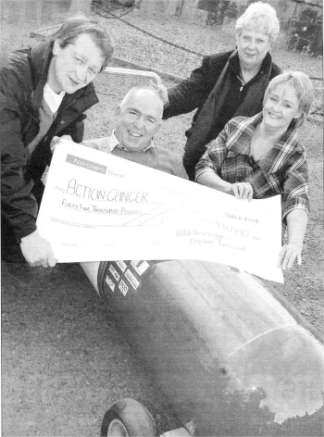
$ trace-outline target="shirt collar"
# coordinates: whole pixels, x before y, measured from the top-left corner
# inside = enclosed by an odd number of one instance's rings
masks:
[[[131,152],[127,148],[120,144],[120,143],[116,137],[115,134],[115,129],[114,129],[111,134],[110,141],[110,150],[111,152],[117,147],[128,152]],[[140,152],[145,152],[150,149],[155,147],[153,141],[153,139],[152,138],[148,146]]]
[[[115,128],[112,132],[110,139],[110,151],[112,152],[116,147],[119,143],[119,142],[116,137],[115,134]]]
[[[239,58],[238,51],[239,50],[235,49],[229,58],[229,62],[232,69],[236,75],[239,75],[241,71],[240,63]],[[270,53],[268,52],[263,60],[261,65],[259,71],[255,77],[259,75],[269,71],[269,67],[270,68],[272,63],[272,59]],[[254,77],[253,79],[250,80],[254,80]]]
[[[241,131],[239,141],[237,141],[233,136],[233,144],[230,144],[230,149],[233,153],[237,154],[246,155],[250,155],[251,139],[255,130],[257,126],[262,120],[262,112],[250,117],[242,117],[240,124],[239,130]]]

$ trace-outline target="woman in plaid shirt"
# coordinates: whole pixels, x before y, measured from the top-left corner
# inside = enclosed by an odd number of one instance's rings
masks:
[[[313,97],[313,91],[311,81],[303,72],[286,72],[272,79],[267,88],[264,96],[262,112],[252,117],[236,117],[229,121],[216,139],[210,142],[205,152],[196,167],[196,182],[232,195],[239,199],[258,199],[270,197],[278,194],[282,195],[283,225],[287,226],[288,238],[287,243],[282,247],[279,257],[279,262],[283,269],[291,268],[296,259],[301,265],[301,255],[308,217],[309,209],[308,186],[307,161],[304,148],[298,143],[296,128],[300,127],[306,119],[309,113]]]

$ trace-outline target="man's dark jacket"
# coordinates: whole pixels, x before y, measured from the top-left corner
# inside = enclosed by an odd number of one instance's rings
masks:
[[[36,221],[38,205],[32,192],[35,182],[39,180],[46,166],[50,163],[52,155],[50,148],[51,139],[55,136],[70,135],[76,143],[82,141],[83,133],[83,120],[87,117],[82,113],[98,102],[92,83],[72,94],[66,94],[58,110],[57,116],[51,127],[34,151],[29,162],[27,163],[26,147],[35,137],[39,130],[39,110],[43,97],[43,90],[46,83],[51,59],[53,42],[45,42],[36,47],[16,51],[2,58],[0,68],[0,121],[1,170],[2,216],[12,227],[18,241],[36,230]]]
[[[251,116],[261,111],[265,88],[271,79],[281,73],[280,68],[273,63],[269,52],[265,57],[258,73],[253,79],[243,86],[240,77],[240,65],[237,50],[204,57],[201,66],[193,71],[188,79],[184,80],[178,85],[168,90],[169,104],[165,107],[163,117],[164,119],[197,110],[193,118],[191,129],[186,130],[187,142],[183,162],[190,179],[194,181],[194,174],[195,166],[206,149],[206,145],[219,134],[229,120],[237,115]],[[225,72],[224,79],[220,79]],[[204,114],[202,119],[202,115],[199,119],[199,114]],[[216,91],[217,85],[220,89]]]

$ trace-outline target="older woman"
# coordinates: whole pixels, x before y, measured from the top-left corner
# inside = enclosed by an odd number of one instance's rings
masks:
[[[237,49],[203,58],[202,66],[193,71],[190,77],[168,91],[169,103],[165,108],[163,118],[167,118],[192,111],[198,108],[194,116],[191,128],[186,131],[187,141],[183,162],[190,179],[193,180],[195,166],[204,152],[206,144],[216,137],[230,119],[238,115],[251,116],[261,111],[264,93],[270,80],[282,71],[273,63],[269,51],[279,32],[279,23],[274,9],[266,3],[257,2],[250,5],[236,23],[236,28]]]
[[[265,93],[262,112],[252,117],[237,117],[228,122],[219,136],[208,145],[205,153],[200,160],[196,167],[196,181],[202,184],[232,195],[241,199],[257,199],[270,197],[278,194],[282,194],[282,204],[283,224],[287,226],[288,236],[288,242],[283,246],[279,258],[279,262],[283,269],[291,268],[296,258],[301,265],[301,255],[309,210],[307,166],[305,150],[298,142],[296,128],[302,125],[310,111],[313,95],[311,80],[302,72],[287,72],[274,78],[270,83]]]

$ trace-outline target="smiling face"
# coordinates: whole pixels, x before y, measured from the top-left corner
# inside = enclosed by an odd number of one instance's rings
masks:
[[[299,102],[294,87],[288,83],[283,82],[277,85],[274,89],[270,91],[265,100],[263,110],[263,123],[269,128],[274,129],[286,130],[289,126],[292,120],[301,116],[301,112],[299,109]]]
[[[141,151],[148,147],[152,138],[160,128],[163,108],[163,103],[152,90],[134,90],[124,104],[118,109],[117,113],[118,117],[115,135],[121,145],[132,151]]]
[[[252,28],[244,28],[237,36],[237,40],[238,54],[240,62],[242,69],[250,70],[255,69],[260,67],[266,55],[271,47],[271,40],[269,35],[256,30]]]
[[[63,49],[60,45],[60,40],[55,40],[53,48],[53,57],[51,61],[48,78],[48,84],[57,94],[64,90],[67,94],[71,94],[84,87],[90,83],[101,69],[104,60],[101,51],[96,45],[89,34],[81,34],[72,43],[67,45]]]

